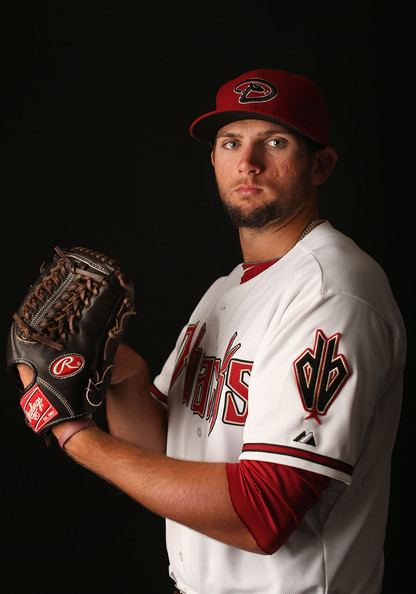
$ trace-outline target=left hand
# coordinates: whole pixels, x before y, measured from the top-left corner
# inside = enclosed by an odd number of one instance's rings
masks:
[[[33,370],[27,365],[23,363],[18,363],[17,367],[22,383],[25,388],[32,383],[34,375]],[[57,440],[63,433],[74,421],[66,421],[51,427],[51,430]]]

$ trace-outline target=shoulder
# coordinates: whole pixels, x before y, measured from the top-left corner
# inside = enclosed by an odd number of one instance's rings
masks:
[[[228,275],[221,276],[217,278],[212,282],[201,296],[197,305],[192,315],[194,316],[202,307],[205,307],[214,302],[227,291],[239,284],[242,272],[242,265],[238,264]]]
[[[333,227],[330,223],[326,221],[312,232],[294,248],[296,252],[294,276],[313,295],[318,293],[323,297],[329,297],[333,295],[344,296],[346,301],[359,303],[373,310],[390,325],[401,324],[401,315],[391,289],[389,280],[384,270],[374,258],[357,245],[355,241]]]
[[[215,279],[212,283],[208,288],[204,295],[208,295],[213,293],[225,291],[237,285],[239,285],[243,269],[241,263],[240,263],[234,267],[229,274],[221,276]]]
[[[330,223],[326,222],[298,244],[296,249],[300,252],[299,269],[305,268],[314,269],[316,275],[318,271],[321,279],[321,292],[326,293],[344,293],[371,301],[377,300],[378,290],[381,288],[390,293],[390,287],[388,279],[384,271],[377,261],[361,248],[349,237],[334,228]]]

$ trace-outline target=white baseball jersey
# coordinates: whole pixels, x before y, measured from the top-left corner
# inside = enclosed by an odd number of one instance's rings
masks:
[[[333,480],[284,545],[272,556],[250,553],[228,546],[172,521],[167,520],[167,543],[171,576],[185,594],[379,594],[383,571],[383,546],[388,505],[391,454],[397,430],[401,404],[406,337],[402,319],[382,268],[350,239],[324,221],[271,267],[242,284],[242,264],[212,285],[196,307],[155,383],[155,394],[167,403],[169,417],[167,455],[184,460],[236,462],[241,458],[268,461],[322,473]]]

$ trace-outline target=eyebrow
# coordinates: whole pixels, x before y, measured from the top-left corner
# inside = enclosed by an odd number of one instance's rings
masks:
[[[293,135],[293,133],[289,130],[280,130],[273,128],[275,129],[271,129],[257,133],[256,137],[266,137],[275,134]],[[217,138],[223,137],[234,138],[242,137],[244,135],[240,133],[230,132],[224,131],[226,132],[219,133],[217,134]]]

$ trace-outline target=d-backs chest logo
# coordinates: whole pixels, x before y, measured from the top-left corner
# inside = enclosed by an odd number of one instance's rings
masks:
[[[315,334],[315,343],[313,349],[307,348],[293,363],[295,375],[303,407],[309,414],[305,419],[313,418],[320,424],[320,416],[326,415],[330,407],[351,375],[351,370],[344,355],[337,353],[341,336],[338,332],[328,338],[322,330],[318,329]]]
[[[207,355],[201,348],[201,343],[206,331],[206,324],[202,325],[197,333],[199,323],[188,325],[178,354],[174,370],[172,375],[170,387],[174,385],[184,371],[182,399],[184,405],[209,423],[209,435],[213,429],[222,407],[222,423],[230,425],[244,425],[247,416],[248,396],[248,382],[253,362],[239,359],[234,356],[241,347],[240,343],[235,344],[237,333],[232,336],[226,348],[222,358]]]
[[[235,86],[234,91],[235,93],[240,95],[237,102],[241,104],[250,103],[258,103],[270,101],[278,94],[276,87],[266,80],[254,78],[252,79],[248,79]]]

